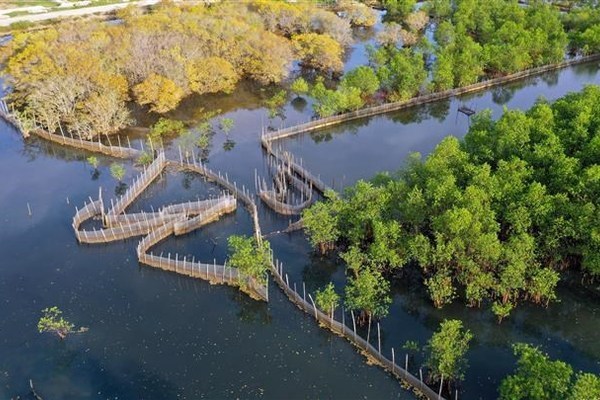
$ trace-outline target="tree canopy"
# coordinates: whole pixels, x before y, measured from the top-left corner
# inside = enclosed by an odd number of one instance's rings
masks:
[[[389,294],[389,283],[384,279],[379,271],[371,268],[362,268],[354,277],[350,278],[349,282],[345,289],[345,305],[350,310],[359,310],[364,317],[384,318],[389,312],[389,306],[391,303],[391,298]]]
[[[314,246],[337,247],[351,270],[367,266],[385,276],[411,262],[421,269],[424,283],[435,306],[440,307],[460,297],[470,306],[489,305],[501,321],[519,302],[528,301],[546,306],[557,297],[555,291],[562,272],[567,268],[576,269],[588,276],[600,276],[600,168],[598,164],[600,157],[600,87],[589,86],[581,92],[570,94],[550,104],[541,99],[528,111],[507,110],[496,122],[487,110],[473,117],[469,131],[462,141],[452,137],[444,138],[427,158],[412,155],[404,169],[393,175],[379,175],[370,182],[360,181],[347,189],[341,198],[333,197],[314,205],[304,213],[306,220],[305,230]]]
[[[447,382],[455,381],[464,379],[464,373],[467,365],[465,355],[469,348],[469,344],[473,337],[472,333],[468,330],[464,330],[461,320],[444,320],[440,325],[439,330],[434,333],[426,345],[426,351],[428,354],[426,364],[430,370],[431,377],[436,381],[442,379]]]
[[[1,51],[4,70],[13,89],[10,97],[16,107],[36,114],[38,120],[52,132],[62,127],[84,138],[113,133],[132,123],[127,102],[133,101],[155,112],[163,114],[177,107],[183,99],[191,94],[230,93],[241,79],[250,79],[262,84],[280,83],[287,76],[296,51],[304,64],[327,73],[341,71],[343,48],[351,42],[350,24],[368,25],[372,19],[360,6],[348,8],[342,17],[311,2],[292,3],[256,0],[242,3],[222,2],[206,5],[189,5],[164,2],[146,13],[127,10],[119,13],[123,23],[110,25],[100,21],[65,21],[38,31],[17,33]]]
[[[329,4],[328,9],[311,2],[253,0],[246,3],[220,2],[207,5],[162,3],[147,13],[131,10],[120,11],[121,24],[107,24],[97,21],[65,21],[38,31],[17,33],[0,51],[9,84],[14,88],[9,98],[23,115],[35,114],[38,121],[52,132],[62,127],[84,138],[113,133],[133,123],[128,105],[132,101],[162,115],[174,109],[190,94],[231,93],[240,80],[252,80],[264,85],[281,83],[287,76],[294,59],[318,74],[336,77],[342,74],[344,49],[352,43],[352,26],[372,26],[376,20],[373,11],[363,4],[343,1]],[[337,89],[316,83],[313,88],[295,87],[315,98],[314,111],[323,117],[358,109],[375,99],[393,101],[405,100],[428,91],[438,91],[471,84],[481,80],[563,60],[565,54],[587,54],[600,51],[600,12],[594,2],[578,1],[577,6],[563,16],[557,7],[542,1],[533,1],[523,8],[514,0],[430,0],[417,9],[415,0],[383,0],[382,4],[387,10],[384,27],[378,35],[379,47],[370,49],[369,64],[348,72]],[[428,26],[434,30],[433,40],[426,34]]]
[[[63,339],[74,329],[74,325],[62,317],[62,311],[57,307],[55,306],[43,309],[42,311],[43,315],[38,322],[38,331],[41,333],[47,332],[55,334]]]
[[[573,400],[580,399],[595,399],[600,398],[600,376],[581,372],[573,376],[573,370],[571,366],[560,360],[553,361],[544,353],[536,347],[522,343],[513,344],[514,353],[518,357],[516,370],[513,374],[504,378],[499,388],[501,400],[515,400],[526,399],[530,400],[563,399]]]
[[[334,311],[339,305],[340,297],[335,291],[334,286],[331,281],[329,284],[316,292],[315,297],[316,305],[322,310],[328,314],[332,316]]]
[[[238,235],[233,235],[228,238],[229,259],[228,260],[229,266],[239,269],[240,273],[240,286],[244,287],[246,283],[245,277],[250,277],[262,283],[266,283],[266,275],[271,261],[270,256],[270,245],[266,240],[259,244],[255,238]]]

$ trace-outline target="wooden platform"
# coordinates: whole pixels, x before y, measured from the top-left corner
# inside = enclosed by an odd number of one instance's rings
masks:
[[[458,108],[458,112],[460,112],[470,117],[471,116],[476,113],[476,111],[466,106],[461,106]]]

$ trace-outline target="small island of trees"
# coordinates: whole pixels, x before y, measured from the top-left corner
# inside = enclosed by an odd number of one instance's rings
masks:
[[[56,335],[62,340],[72,333],[81,333],[85,332],[89,329],[82,326],[79,330],[74,330],[75,325],[68,321],[62,316],[63,312],[56,306],[49,307],[42,310],[42,316],[39,320],[37,326],[39,333],[50,333]]]
[[[369,181],[360,181],[347,189],[341,198],[330,192],[324,201],[314,205],[303,213],[305,229],[312,243],[323,253],[336,249],[346,264],[351,278],[349,288],[369,292],[368,285],[353,285],[353,283],[382,276],[388,279],[402,274],[403,268],[418,266],[433,304],[442,307],[460,297],[472,308],[488,304],[501,322],[518,303],[531,302],[545,306],[556,299],[556,287],[565,269],[579,270],[584,280],[592,280],[600,275],[600,240],[598,222],[600,218],[600,169],[597,164],[600,154],[600,139],[597,128],[600,124],[600,87],[590,85],[580,93],[570,94],[552,104],[540,99],[528,112],[508,110],[495,122],[489,110],[476,115],[464,140],[447,136],[425,160],[415,153],[406,167],[395,174],[381,174]],[[379,316],[387,313],[386,296],[381,295]]]

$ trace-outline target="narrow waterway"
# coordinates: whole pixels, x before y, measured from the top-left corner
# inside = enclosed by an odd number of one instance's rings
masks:
[[[118,187],[108,170],[112,159],[98,155],[101,165],[96,173],[85,161],[87,154],[34,139],[25,141],[11,128],[0,122],[0,168],[4,181],[0,188],[0,255],[0,398],[26,397],[30,378],[41,396],[50,399],[115,399],[280,398],[409,399],[413,396],[381,369],[366,365],[365,360],[349,343],[321,328],[289,302],[271,282],[269,304],[254,302],[233,288],[217,286],[138,265],[135,253],[136,239],[105,245],[77,245],[70,223],[75,209],[102,186],[107,198]],[[509,344],[520,341],[541,345],[545,351],[572,364],[575,368],[600,373],[600,345],[597,333],[600,323],[600,301],[564,287],[559,290],[560,301],[546,309],[522,305],[500,326],[488,311],[468,309],[459,302],[442,310],[433,309],[419,281],[407,279],[394,285],[394,302],[389,316],[382,321],[382,344],[387,354],[411,339],[424,344],[443,318],[460,318],[475,335],[461,399],[495,398],[498,383],[514,366]],[[464,136],[469,119],[456,110],[463,103],[479,111],[490,107],[497,118],[504,107],[528,109],[540,95],[552,100],[600,80],[596,63],[570,68],[459,99],[454,99],[346,124],[281,142],[282,146],[297,155],[309,169],[339,189],[380,171],[400,169],[409,153],[417,151],[425,155],[446,135]],[[310,102],[294,100],[285,106],[285,119],[269,120],[261,101],[268,95],[246,84],[232,96],[207,96],[186,101],[173,115],[187,121],[202,111],[220,109],[237,124],[227,138],[222,132],[214,136],[208,161],[211,168],[225,172],[240,185],[253,188],[254,171],[264,175],[267,169],[258,138],[263,125],[293,124],[311,118]],[[345,280],[342,265],[314,257],[302,232],[269,238],[278,258],[283,261],[291,282],[305,282],[309,292],[333,280],[340,289]],[[223,262],[226,256],[226,241],[229,234],[253,232],[249,216],[241,206],[236,213],[193,233],[161,243],[152,250],[190,255],[204,261]],[[218,194],[218,189],[192,174],[166,173],[132,207],[139,210]],[[37,333],[36,326],[42,308],[57,304],[75,325],[89,327],[88,333],[71,336],[65,341]],[[264,233],[282,229],[290,221],[259,205],[260,220]],[[364,43],[373,37],[366,32],[347,63],[364,62]],[[138,171],[128,161],[126,183]],[[223,148],[227,140],[235,142],[233,149]],[[27,203],[33,212],[28,217]]]

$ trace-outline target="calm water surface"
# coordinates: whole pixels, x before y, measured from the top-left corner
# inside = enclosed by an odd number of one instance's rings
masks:
[[[98,175],[84,162],[87,154],[33,139],[24,142],[12,128],[0,123],[0,171],[5,182],[0,187],[0,316],[0,399],[28,395],[28,379],[32,379],[41,396],[50,399],[345,398],[408,399],[412,396],[382,370],[365,364],[363,357],[347,342],[317,327],[313,320],[291,305],[272,283],[270,304],[252,301],[233,288],[217,286],[138,265],[135,253],[136,239],[105,245],[77,245],[70,224],[75,208],[102,186],[107,199],[117,188],[107,169],[112,160],[102,157]],[[541,345],[547,352],[572,364],[575,368],[600,373],[599,301],[562,287],[559,302],[546,309],[523,305],[505,322],[498,326],[490,312],[468,309],[459,303],[438,311],[432,308],[419,280],[408,278],[394,284],[394,300],[390,316],[382,321],[382,345],[388,355],[392,347],[398,350],[406,340],[426,341],[443,318],[460,318],[475,335],[461,399],[495,398],[498,383],[515,365],[509,345],[520,340]],[[491,108],[497,118],[504,107],[528,109],[540,95],[551,100],[600,80],[597,64],[579,66],[460,99],[456,99],[363,120],[281,142],[284,147],[294,152],[312,170],[339,189],[383,170],[398,170],[410,152],[429,153],[445,135],[464,136],[469,120],[456,109],[464,103],[478,110]],[[188,100],[172,116],[191,120],[201,111],[220,109],[237,123],[227,139],[221,132],[214,136],[208,165],[226,173],[240,185],[252,187],[254,173],[265,174],[267,169],[258,141],[261,126],[297,123],[311,118],[310,102],[293,101],[285,107],[286,119],[269,120],[261,102],[268,94],[247,85],[231,96],[209,96]],[[304,282],[310,292],[332,280],[340,287],[345,283],[343,268],[331,260],[315,259],[303,234],[271,236],[270,240],[278,258],[283,261],[291,282]],[[229,235],[252,232],[248,213],[240,207],[236,213],[189,235],[169,239],[153,248],[154,252],[176,252],[206,261],[223,262],[226,256],[226,240]],[[147,210],[169,203],[218,195],[218,188],[191,174],[167,172],[131,208]],[[60,341],[35,331],[41,308],[57,304],[76,325],[89,327],[89,332]],[[260,205],[259,212],[264,233],[286,227],[289,218],[276,215]],[[364,51],[358,46],[348,62],[364,63]],[[138,171],[127,161],[128,182]],[[222,149],[226,139],[236,142],[232,151]],[[34,214],[27,216],[27,202]],[[362,43],[372,39],[366,32]]]
[[[75,204],[81,205],[88,195],[94,195],[99,185],[111,191],[115,186],[108,173],[108,159],[104,159],[97,180],[83,160],[83,154],[33,140],[25,144],[15,131],[2,124],[0,128],[0,170],[4,179],[0,192],[1,223],[0,250],[4,258],[0,273],[0,399],[26,395],[28,379],[32,379],[43,398],[60,399],[285,398],[411,398],[395,380],[374,367],[367,366],[348,343],[318,328],[311,319],[292,307],[275,287],[271,287],[272,299],[268,305],[250,300],[233,288],[217,286],[138,265],[135,254],[137,239],[100,246],[77,245],[70,224]],[[223,261],[226,253],[226,237],[233,233],[252,233],[247,212],[240,208],[237,213],[189,236],[161,243],[157,250],[192,254],[201,259]],[[133,208],[144,208],[218,193],[215,188],[194,177],[166,173]],[[41,308],[57,304],[74,324],[90,327],[88,333],[70,336],[65,342],[35,332]],[[28,201],[34,214],[27,216]]]

